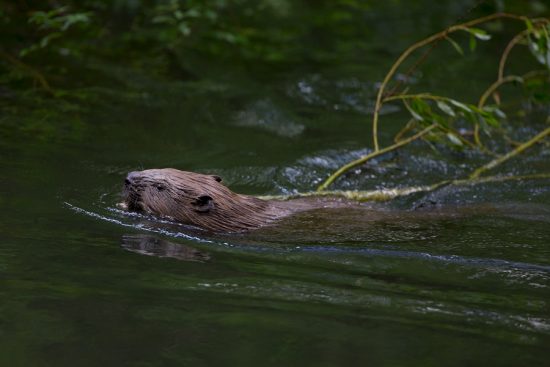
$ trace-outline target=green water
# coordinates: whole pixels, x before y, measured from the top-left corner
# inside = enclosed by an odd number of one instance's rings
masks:
[[[219,174],[234,191],[251,194],[283,194],[311,190],[341,164],[368,151],[371,113],[376,83],[405,46],[456,21],[471,4],[419,2],[407,10],[390,2],[356,15],[350,27],[315,38],[315,20],[303,12],[293,16],[311,32],[312,43],[300,45],[298,56],[288,67],[271,69],[266,65],[204,65],[199,81],[160,81],[110,64],[114,82],[124,79],[127,84],[115,93],[88,88],[100,97],[81,112],[66,111],[56,100],[32,107],[16,105],[1,118],[0,133],[0,366],[472,366],[550,366],[550,190],[548,180],[494,183],[469,187],[448,187],[430,194],[416,194],[373,208],[309,212],[286,220],[273,227],[246,234],[214,235],[141,216],[130,216],[116,208],[125,174],[135,169],[165,167]],[[433,183],[449,176],[462,177],[488,158],[477,154],[437,153],[419,143],[402,154],[390,155],[336,183],[335,189],[370,189]],[[416,88],[447,92],[458,98],[474,100],[494,77],[495,48],[487,45],[468,61],[455,56],[451,47],[435,50]],[[550,149],[542,144],[528,153],[522,161],[512,161],[499,168],[500,174],[550,172]],[[549,113],[547,106],[516,120],[515,138],[526,139],[540,129]],[[382,115],[384,143],[407,117],[401,106],[389,106]],[[411,211],[426,202],[438,203],[433,208]]]

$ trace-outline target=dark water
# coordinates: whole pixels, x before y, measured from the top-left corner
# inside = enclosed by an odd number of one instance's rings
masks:
[[[206,78],[191,82],[164,82],[136,79],[143,93],[106,95],[77,120],[59,121],[57,130],[18,121],[18,115],[4,116],[0,148],[0,366],[283,366],[442,366],[550,366],[550,189],[548,180],[513,181],[465,187],[447,187],[431,194],[417,194],[385,204],[376,209],[318,211],[282,221],[278,226],[240,235],[214,235],[140,216],[130,216],[115,207],[127,171],[143,168],[168,167],[219,174],[234,191],[252,194],[283,194],[311,190],[341,164],[368,151],[369,123],[376,84],[401,49],[415,40],[453,22],[471,6],[445,2],[426,10],[426,1],[408,11],[386,5],[367,14],[374,26],[351,36],[361,48],[347,47],[335,65],[316,66],[303,62],[288,70],[247,74],[229,66],[224,72],[205,70]],[[419,144],[403,154],[391,155],[337,183],[336,189],[366,189],[427,184],[449,177],[462,177],[488,158],[477,154],[439,154]],[[431,57],[447,57],[448,63],[428,62],[420,87],[448,90],[458,98],[475,99],[493,76],[495,51],[487,46],[469,63],[452,55],[452,49],[438,51]],[[543,144],[529,152],[522,161],[504,164],[499,173],[525,174],[550,171],[550,149]],[[517,120],[513,131],[518,140],[532,136],[548,116],[547,108]],[[388,139],[407,116],[397,104],[383,111],[384,139]],[[439,206],[412,213],[412,207],[435,201]],[[311,45],[314,51],[324,50],[322,45]]]

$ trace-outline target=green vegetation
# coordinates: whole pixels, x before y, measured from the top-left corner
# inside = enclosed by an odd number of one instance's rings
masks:
[[[343,166],[334,173],[319,187],[317,191],[323,191],[345,172],[383,154],[401,148],[418,139],[422,139],[431,144],[442,143],[458,149],[478,149],[495,158],[473,172],[465,182],[478,179],[480,175],[521,153],[550,135],[550,126],[544,129],[531,139],[523,143],[512,142],[518,147],[501,156],[487,148],[482,141],[482,133],[491,139],[497,139],[496,133],[504,140],[511,140],[506,134],[506,115],[501,108],[500,87],[508,83],[515,83],[523,86],[528,97],[535,102],[546,102],[550,97],[550,19],[544,18],[531,19],[524,16],[505,13],[497,13],[488,16],[452,26],[417,43],[406,49],[392,66],[386,75],[378,91],[372,126],[373,152]],[[463,49],[450,35],[456,32],[468,32],[470,50],[475,51],[477,40],[488,41],[492,36],[486,31],[473,26],[501,19],[507,19],[525,22],[526,28],[514,37],[503,50],[498,67],[498,78],[481,96],[477,105],[465,103],[448,97],[426,93],[411,93],[406,85],[401,93],[397,93],[398,84],[389,94],[386,90],[401,65],[417,50],[441,40],[448,40],[460,55],[464,55]],[[393,144],[380,149],[378,133],[380,110],[383,104],[391,101],[402,101],[411,116],[411,120],[396,134]],[[540,70],[530,70],[521,75],[505,75],[505,69],[510,53],[514,47],[521,44],[527,46],[537,61],[544,68]],[[427,188],[431,190],[440,187],[442,183]],[[486,104],[491,96],[494,100],[494,104]],[[404,137],[407,133],[416,131],[415,135]],[[464,180],[455,182],[463,184]],[[472,139],[465,138],[470,134]]]
[[[107,3],[95,0],[54,2],[26,0],[22,1],[0,1],[0,24],[4,30],[0,50],[0,92],[4,97],[0,103],[0,111],[11,118],[0,118],[0,128],[16,128],[46,139],[54,139],[64,132],[73,136],[84,136],[82,116],[107,94],[109,99],[136,99],[143,94],[143,82],[135,80],[188,81],[201,80],[206,72],[222,74],[229,62],[234,69],[260,70],[256,75],[261,78],[261,70],[283,70],[306,61],[309,65],[338,63],[338,56],[361,47],[356,41],[370,26],[354,15],[375,6],[369,2],[351,0],[321,1],[314,4],[281,0],[206,0],[135,1],[119,0]],[[509,111],[528,113],[516,104],[520,100],[542,105],[549,104],[550,28],[549,18],[497,13],[454,25],[407,48],[390,68],[378,90],[372,122],[372,152],[343,166],[326,180],[318,189],[325,190],[344,172],[392,150],[401,149],[413,141],[422,140],[435,149],[443,146],[458,150],[479,150],[491,161],[471,174],[472,179],[547,137],[548,128],[527,142],[515,142],[506,131],[510,128]],[[495,67],[498,76],[474,103],[428,91],[414,92],[408,81],[396,78],[399,71],[408,77],[418,70],[435,47],[451,46],[460,57],[466,58],[477,49],[478,43],[502,36],[503,30],[514,22],[524,27],[502,48],[500,62]],[[379,142],[380,112],[383,105],[400,102],[410,114],[410,119],[396,135],[392,144],[382,147]],[[516,50],[529,51],[541,67],[510,74],[508,65]],[[484,7],[482,13],[492,10],[522,10],[519,2],[481,2],[471,9]],[[509,85],[521,86],[523,95],[508,107],[500,92]],[[307,10],[312,20],[306,24],[292,13]],[[306,47],[313,39],[327,47]],[[505,142],[496,150],[488,145],[498,140]],[[533,8],[545,8],[539,1],[529,1]],[[414,10],[416,4],[404,3],[404,7]]]
[[[129,67],[148,75],[167,78],[182,77],[189,79],[199,77],[200,71],[198,66],[205,60],[225,60],[238,59],[245,62],[287,63],[293,60],[298,49],[294,42],[303,36],[303,29],[295,22],[288,22],[289,1],[280,0],[249,1],[245,0],[229,1],[222,0],[192,1],[148,1],[142,2],[126,0],[107,2],[94,0],[57,2],[55,1],[1,1],[0,24],[3,30],[1,58],[2,82],[17,90],[33,87],[51,96],[66,96],[67,90],[96,83],[105,65],[116,62],[119,67]],[[79,83],[75,83],[74,77],[79,72],[82,78]],[[337,1],[335,7],[343,6],[347,1]],[[336,18],[322,21],[338,23]]]
[[[0,131],[22,131],[45,141],[85,136],[83,118],[96,110],[101,110],[106,101],[120,103],[139,101],[144,93],[152,93],[151,89],[167,90],[171,84],[214,79],[230,71],[243,70],[261,75],[291,68],[304,59],[311,64],[336,62],[341,53],[356,49],[356,42],[350,36],[359,29],[349,22],[355,12],[370,8],[361,2],[345,0],[316,2],[312,4],[282,0],[192,0],[110,1],[86,0],[44,1],[32,0],[16,1],[0,0],[0,26],[2,30],[0,52]],[[311,43],[312,37],[322,39],[330,52],[321,47],[305,49],[302,45]],[[300,16],[304,11],[310,15],[311,21],[305,24]]]

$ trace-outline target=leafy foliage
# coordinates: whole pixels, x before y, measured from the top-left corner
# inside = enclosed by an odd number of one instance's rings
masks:
[[[486,105],[486,97],[496,92],[496,88],[505,82],[513,81],[524,86],[525,90],[533,102],[544,102],[550,98],[550,89],[544,89],[548,84],[550,73],[544,72],[530,73],[523,76],[512,76],[507,79],[503,77],[496,81],[494,91],[490,88],[477,105],[463,102],[447,97],[427,93],[398,95],[386,98],[384,101],[401,100],[419,129],[434,124],[440,128],[430,131],[424,139],[445,144],[458,149],[462,149],[468,146],[473,147],[482,145],[478,131],[482,131],[489,137],[495,129],[501,131],[506,120],[506,115],[498,104]],[[526,29],[523,33],[530,51],[539,63],[548,67],[550,63],[550,21],[544,19],[535,22],[525,17]],[[491,40],[492,36],[483,29],[471,27],[462,27],[461,29],[470,34],[470,49],[475,51],[477,40],[486,41]],[[463,48],[455,41],[446,34],[445,39],[450,42],[457,52],[464,56]],[[463,135],[469,131],[473,131],[474,141],[468,141]]]
[[[546,100],[550,94],[550,88],[543,89],[550,81],[550,19],[545,18],[531,19],[525,16],[506,13],[497,13],[453,26],[416,43],[406,49],[392,66],[380,86],[374,110],[373,125],[373,138],[374,148],[372,152],[342,166],[324,181],[316,190],[323,191],[345,172],[380,155],[400,148],[418,139],[423,139],[433,147],[433,143],[443,144],[458,149],[472,148],[497,157],[471,174],[469,180],[478,179],[482,173],[517,155],[550,135],[549,126],[527,142],[516,143],[517,147],[513,150],[501,155],[488,149],[481,139],[481,132],[490,138],[497,132],[504,135],[504,141],[512,141],[505,133],[504,125],[506,121],[506,115],[500,107],[501,99],[498,90],[504,84],[513,82],[524,85],[526,90],[532,92],[531,102]],[[485,30],[474,26],[500,19],[522,20],[526,25],[526,29],[514,37],[505,48],[500,59],[498,78],[483,94],[476,105],[447,97],[428,93],[410,93],[407,85],[403,94],[396,92],[401,83],[394,87],[390,95],[385,94],[386,88],[401,65],[414,51],[443,39],[447,40],[460,55],[465,55],[462,46],[449,36],[453,32],[464,31],[470,34],[469,46],[472,52],[477,48],[477,40],[488,41],[493,37]],[[378,140],[378,123],[380,109],[384,103],[401,100],[412,118],[394,138],[394,144],[380,148]],[[524,39],[532,53],[540,64],[547,66],[544,71],[532,70],[523,75],[504,75],[504,68],[511,50]],[[495,103],[488,106],[487,101],[492,95]],[[411,131],[416,134],[406,136]]]
[[[252,66],[283,70],[297,64],[296,60],[306,60],[308,67],[314,68],[320,63],[338,63],[342,52],[354,53],[362,57],[357,41],[341,41],[366,34],[372,25],[360,18],[352,20],[356,13],[366,14],[374,6],[368,2],[352,0],[319,1],[314,3],[285,0],[116,0],[108,2],[93,0],[40,1],[36,0],[14,1],[0,0],[0,24],[3,30],[0,52],[0,92],[13,97],[10,101],[0,101],[0,109],[16,100],[21,110],[27,110],[52,97],[64,101],[58,105],[69,106],[76,113],[89,107],[91,101],[98,98],[99,91],[116,90],[118,94],[139,95],[142,91],[137,86],[135,75],[145,75],[149,78],[189,80],[199,79],[207,65],[214,64],[223,71],[228,62],[246,69]],[[421,94],[403,101],[415,121],[413,128],[419,130],[435,122],[440,128],[429,132],[425,138],[461,149],[470,144],[469,130],[478,128],[488,134],[503,121],[502,108],[495,105],[478,106],[443,97],[437,99]],[[535,20],[525,20],[528,36],[524,41],[539,62],[548,68],[548,27]],[[549,100],[546,73],[524,77],[525,92],[536,104]],[[479,27],[465,27],[460,31],[469,37],[469,46],[473,51],[479,42],[490,40],[492,34]],[[461,55],[468,46],[447,34],[446,38]],[[308,25],[292,15],[298,10],[307,10]],[[404,1],[410,12],[417,5]],[[367,30],[360,33],[356,30],[359,24]],[[308,47],[314,41],[316,47]]]
[[[60,38],[69,31],[69,28],[73,28],[79,26],[83,28],[90,25],[91,12],[71,13],[68,12],[68,7],[61,7],[47,12],[41,11],[32,12],[28,21],[29,23],[37,26],[40,31],[44,32],[44,36],[36,43],[24,48],[19,52],[19,56],[23,57],[36,50],[50,46],[53,40]]]
[[[535,27],[531,21],[527,19],[526,23],[527,25],[528,37],[527,35],[529,49],[539,63],[546,66],[550,71],[550,23],[540,27]]]

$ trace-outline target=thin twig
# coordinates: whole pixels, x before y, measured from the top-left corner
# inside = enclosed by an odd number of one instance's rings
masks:
[[[525,142],[506,154],[494,160],[475,170],[469,177],[469,180],[476,179],[483,173],[487,171],[496,167],[506,161],[514,157],[522,152],[527,149],[531,147],[539,141],[543,139],[550,134],[550,127],[544,130],[526,142]]]
[[[535,70],[528,72],[520,77],[523,78],[521,79],[525,80],[542,76],[549,77],[550,77],[550,71],[546,69],[542,69],[538,70]]]
[[[477,146],[482,149],[484,149],[485,148],[483,142],[481,141],[480,126],[477,122],[474,126],[474,141],[476,145]]]
[[[318,187],[317,191],[323,191],[330,185],[340,176],[345,172],[350,169],[356,166],[364,163],[374,158],[396,149],[400,147],[410,143],[415,140],[423,136],[436,127],[437,127],[437,124],[433,124],[418,133],[406,139],[404,139],[392,145],[382,149],[380,149],[351,162],[343,166],[335,172],[322,184]]]
[[[31,66],[26,64],[9,54],[1,50],[0,51],[0,56],[2,57],[15,66],[19,68],[27,71],[37,81],[38,81],[42,88],[50,94],[53,95],[55,94],[53,90],[49,84],[44,76],[37,70]]]
[[[403,83],[405,79],[409,77],[427,58],[430,54],[435,48],[437,44],[442,39],[440,39],[433,43],[429,50],[426,50],[422,55],[404,74],[404,79],[399,80],[394,87],[390,91],[385,94],[384,98],[390,96],[395,95],[397,91]],[[460,22],[470,14],[483,3],[487,0],[477,0],[465,13],[452,23],[456,23]]]
[[[407,94],[397,95],[385,98],[383,102],[387,102],[397,100],[401,100],[412,99],[416,98],[433,100],[438,101],[446,101],[446,102],[451,100],[453,99],[447,97],[435,95],[428,93],[419,93],[417,94]]]
[[[478,104],[478,108],[481,109],[483,108],[487,100],[490,96],[493,93],[501,86],[504,84],[512,82],[516,82],[523,83],[524,79],[521,77],[513,75],[511,75],[499,79],[492,84],[482,95],[479,100]]]
[[[394,143],[396,143],[400,141],[406,133],[410,131],[414,128],[416,124],[416,120],[414,119],[410,119],[404,127],[395,135],[394,139]]]
[[[501,57],[499,64],[498,75],[498,79],[496,80],[500,80],[503,79],[504,73],[504,68],[510,53],[514,46],[524,39],[525,37],[530,31],[528,29],[523,31],[518,34],[509,42],[504,51]]]

